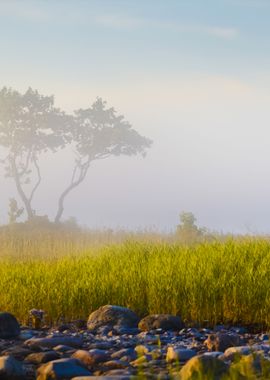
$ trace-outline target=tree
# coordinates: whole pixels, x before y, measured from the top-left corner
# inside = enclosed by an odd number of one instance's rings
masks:
[[[107,103],[100,98],[97,99],[89,109],[80,109],[75,112],[75,125],[72,131],[73,146],[75,153],[75,159],[74,166],[70,182],[66,188],[60,196],[58,203],[58,208],[55,220],[56,223],[60,221],[64,210],[64,202],[69,193],[83,182],[88,172],[90,165],[93,161],[107,158],[113,156],[128,155],[128,156],[140,154],[144,156],[146,153],[146,149],[150,147],[153,142],[149,139],[142,136],[136,131],[132,127],[130,123],[126,121],[122,115],[117,115],[114,108],[107,108]]]
[[[180,215],[180,223],[177,227],[177,235],[180,240],[186,243],[189,243],[194,242],[200,239],[203,235],[205,231],[206,230],[202,228],[198,228],[196,224],[195,225],[196,219],[192,212],[182,212]]]
[[[35,194],[41,183],[40,157],[45,153],[50,152],[54,153],[63,148],[69,148],[75,153],[74,165],[70,182],[60,195],[58,202],[58,207],[55,218],[56,223],[60,221],[64,211],[64,203],[69,193],[83,182],[93,161],[107,158],[111,156],[146,154],[146,149],[150,147],[152,142],[135,131],[122,115],[117,115],[114,108],[107,108],[106,102],[99,97],[90,108],[76,110],[73,115],[69,115],[54,106],[54,96],[43,96],[30,88],[23,94],[5,87],[0,92],[0,146],[4,147],[5,157],[0,161],[4,164],[5,176],[13,179],[29,220],[33,219],[37,215],[32,205]]]
[[[34,218],[35,212],[32,207],[32,202],[35,194],[41,182],[41,175],[39,163],[39,158],[42,153],[49,151],[54,152],[60,148],[65,147],[70,138],[70,128],[74,119],[67,115],[54,106],[54,98],[40,95],[37,91],[34,91],[30,88],[23,94],[5,87],[0,92],[0,145],[5,148],[5,158],[1,161],[5,166],[5,176],[13,178],[19,195],[25,207],[28,219]]]
[[[16,222],[19,217],[23,214],[24,210],[24,208],[19,208],[18,204],[15,198],[10,198],[9,203],[9,209],[8,213],[9,219],[9,224],[12,224]]]

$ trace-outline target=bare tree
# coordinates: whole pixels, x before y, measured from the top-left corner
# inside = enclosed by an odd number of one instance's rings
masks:
[[[146,149],[150,147],[153,142],[149,139],[142,136],[136,131],[132,127],[130,123],[126,121],[122,115],[117,115],[114,108],[107,108],[107,103],[100,98],[97,99],[89,109],[80,109],[75,112],[75,124],[72,131],[73,148],[75,152],[75,160],[70,182],[60,196],[58,203],[58,208],[55,219],[56,223],[60,221],[64,210],[64,202],[69,193],[83,182],[88,172],[90,165],[93,161],[107,158],[113,156],[128,155],[128,156],[140,154],[144,156],[146,153]]]
[[[39,163],[39,156],[43,153],[49,151],[55,152],[59,148],[63,148],[70,139],[68,131],[73,120],[71,116],[64,115],[65,113],[54,107],[54,98],[40,95],[37,91],[34,91],[30,88],[23,94],[5,87],[0,92],[0,145],[5,148],[5,157],[1,162],[4,164],[6,177],[13,178],[19,195],[25,207],[28,219],[34,218],[35,212],[32,207],[32,202],[35,194],[41,182],[41,175]]]

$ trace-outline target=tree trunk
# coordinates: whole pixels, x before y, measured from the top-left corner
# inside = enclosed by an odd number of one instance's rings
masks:
[[[11,160],[12,170],[14,177],[15,182],[18,193],[25,207],[26,212],[27,214],[28,220],[32,219],[34,217],[34,213],[31,206],[31,202],[27,197],[22,188],[20,180],[19,175],[16,164],[16,159],[14,156]]]
[[[90,158],[88,158],[88,161],[84,164],[79,166],[75,166],[72,177],[70,185],[68,186],[60,196],[58,202],[58,208],[57,213],[55,219],[55,223],[59,223],[63,214],[64,210],[64,203],[65,199],[69,193],[81,183],[85,178],[89,168],[90,162]],[[75,180],[75,176],[78,168],[80,172],[77,180]]]

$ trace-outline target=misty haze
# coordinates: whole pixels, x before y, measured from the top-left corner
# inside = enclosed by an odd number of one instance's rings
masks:
[[[269,32],[270,0],[127,0],[46,0],[0,0],[0,180],[0,379],[119,379],[239,380],[270,379],[270,222],[270,193]]]

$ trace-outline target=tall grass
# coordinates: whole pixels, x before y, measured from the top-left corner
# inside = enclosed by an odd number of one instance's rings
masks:
[[[26,320],[28,311],[32,308],[40,308],[46,311],[48,319],[55,322],[61,318],[68,320],[87,317],[89,313],[104,304],[115,304],[129,307],[142,316],[151,313],[166,313],[179,314],[185,321],[202,323],[207,320],[211,324],[223,322],[247,324],[256,323],[270,326],[270,243],[262,239],[246,239],[242,241],[231,240],[224,242],[206,243],[190,247],[166,243],[151,243],[131,241],[122,244],[110,245],[103,247],[88,248],[68,243],[60,239],[44,237],[36,248],[36,256],[34,249],[36,243],[30,240],[20,250],[15,243],[14,252],[8,243],[8,254],[4,254],[4,248],[2,243],[0,263],[0,309],[14,313],[22,321]]]

